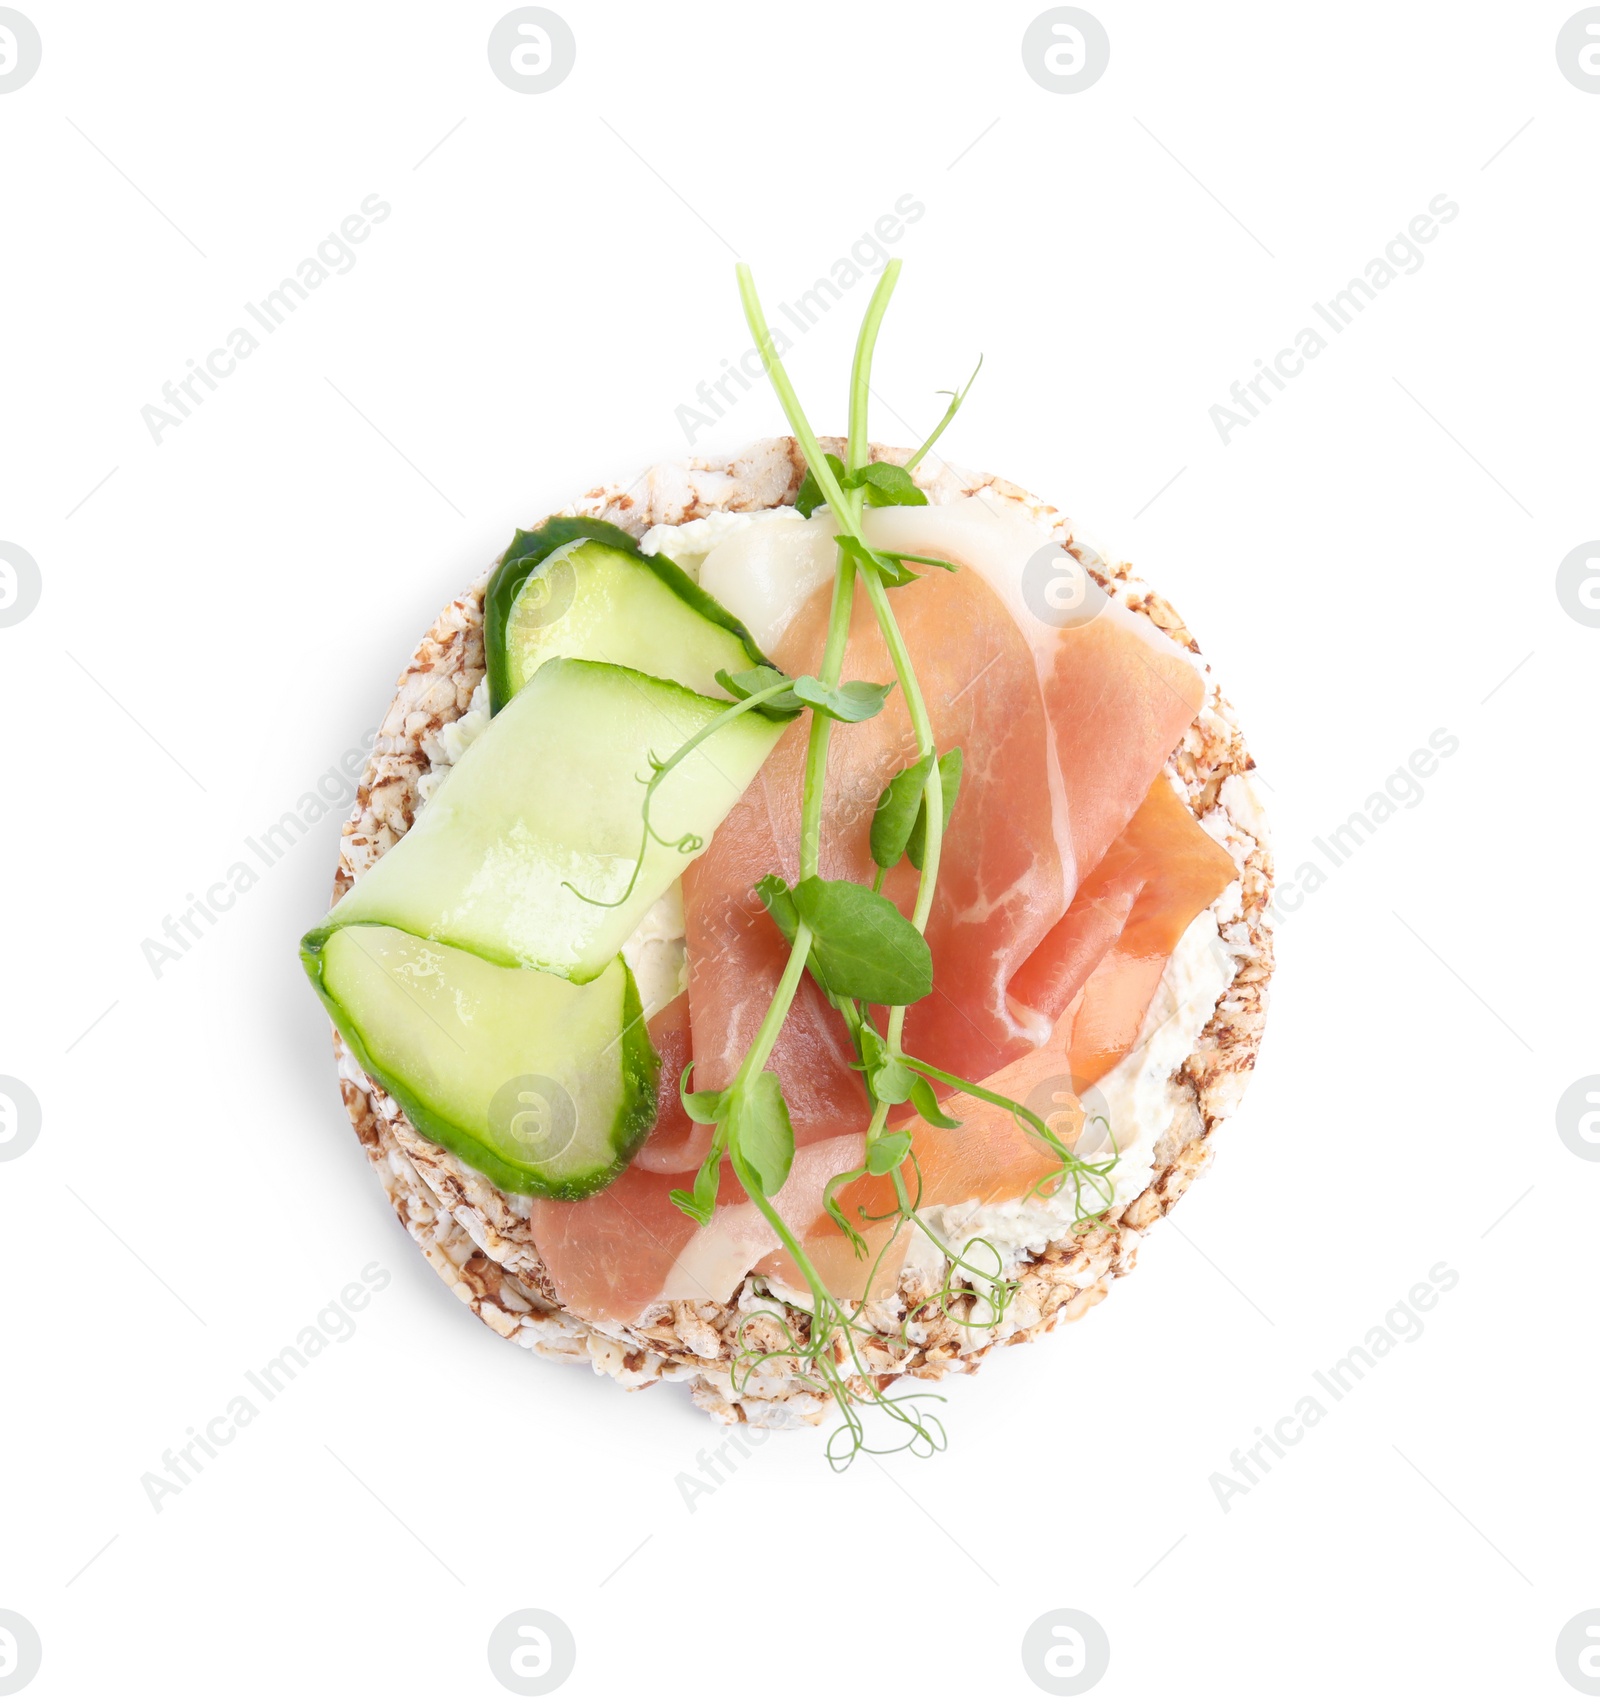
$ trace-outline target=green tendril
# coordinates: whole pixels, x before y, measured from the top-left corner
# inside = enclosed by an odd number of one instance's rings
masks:
[[[704,838],[692,832],[675,839],[657,833],[650,820],[650,812],[656,790],[669,774],[692,754],[694,750],[741,715],[754,710],[788,690],[792,683],[783,679],[730,705],[687,740],[666,760],[661,760],[652,752],[646,753],[653,775],[634,778],[646,789],[641,809],[642,829],[639,848],[627,886],[617,899],[604,901],[583,893],[568,880],[560,884],[586,903],[601,908],[618,908],[630,898],[640,876],[651,839],[682,853],[694,854],[704,847]]]
[[[964,402],[982,367],[983,359],[981,355],[965,386],[955,392],[943,392],[937,393],[950,396],[951,400],[942,418],[928,438],[904,465],[907,472],[912,471],[929,452],[949,425]]]

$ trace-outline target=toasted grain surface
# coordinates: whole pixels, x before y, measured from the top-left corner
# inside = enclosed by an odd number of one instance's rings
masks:
[[[1168,773],[1210,832],[1232,851],[1241,868],[1237,911],[1219,921],[1239,968],[1177,1076],[1179,1113],[1156,1147],[1157,1169],[1149,1186],[1113,1220],[1020,1260],[1020,1288],[999,1333],[964,1326],[957,1308],[930,1306],[923,1280],[908,1272],[897,1295],[873,1306],[867,1317],[882,1333],[865,1351],[874,1372],[936,1379],[951,1371],[973,1370],[999,1344],[1026,1341],[1080,1316],[1106,1296],[1110,1281],[1133,1270],[1142,1236],[1173,1207],[1210,1161],[1221,1124],[1236,1107],[1257,1058],[1273,961],[1266,911],[1272,883],[1271,854],[1258,816],[1230,797],[1227,781],[1254,768],[1234,715],[1207,670],[1208,698],[1168,764]],[[776,1306],[746,1289],[731,1303],[661,1303],[626,1328],[586,1322],[558,1306],[519,1203],[413,1129],[393,1101],[367,1078],[336,1036],[341,1090],[350,1119],[398,1216],[442,1279],[495,1332],[547,1356],[586,1363],[633,1389],[664,1379],[689,1384],[694,1402],[720,1421],[787,1427],[817,1422],[826,1406],[776,1364],[736,1392],[730,1379],[732,1342],[751,1309]],[[401,676],[343,834],[336,897],[408,830],[418,806],[417,779],[448,759],[437,739],[442,728],[464,713],[484,669],[482,619],[486,575],[442,611]],[[598,486],[564,512],[608,519],[639,537],[652,524],[680,524],[716,509],[758,510],[792,501],[805,467],[793,439],[759,441],[728,462],[655,466],[630,487]],[[1050,528],[1108,591],[1199,656],[1195,641],[1166,601],[1081,537],[1072,521],[1007,481],[939,465],[916,476],[934,503],[970,495],[1021,509]],[[903,461],[910,452],[873,446],[873,459]]]

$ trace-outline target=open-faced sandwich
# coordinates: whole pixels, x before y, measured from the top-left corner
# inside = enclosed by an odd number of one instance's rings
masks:
[[[333,910],[303,941],[305,968],[333,1018],[345,1105],[400,1217],[454,1291],[503,1337],[639,1386],[672,1379],[718,1419],[781,1427],[841,1416],[830,1453],[942,1442],[941,1424],[898,1375],[931,1380],[1087,1311],[1202,1167],[1255,1062],[1270,970],[1270,855],[1245,743],[1171,606],[1085,543],[1070,520],[1011,485],[928,459],[962,398],[915,453],[868,442],[871,349],[900,265],[892,261],[872,298],[856,353],[847,438],[819,441],[800,409],[743,268],[745,312],[795,436],[761,443],[728,464],[662,467],[519,533],[486,579],[449,604],[403,673],[344,835]]]

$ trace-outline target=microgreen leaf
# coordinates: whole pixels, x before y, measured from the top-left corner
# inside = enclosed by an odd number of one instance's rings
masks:
[[[880,1065],[889,1056],[886,1042],[870,1023],[864,1023],[861,1028],[860,1039],[862,1054],[861,1070],[869,1074]]]
[[[892,1105],[897,1105],[909,1100],[918,1079],[898,1056],[891,1056],[875,1071],[868,1074],[876,1098]]]
[[[905,568],[903,564],[884,554],[882,558],[883,565],[879,571],[885,587],[897,589],[915,582],[920,576]]]
[[[799,923],[799,916],[791,890],[783,878],[775,874],[767,874],[754,885],[754,890],[788,943],[792,948]],[[813,948],[807,959],[807,966],[817,984],[828,994],[849,1028],[853,1039],[859,1020],[853,1001],[829,988]]]
[[[729,1142],[744,1162],[754,1173],[763,1193],[770,1199],[781,1190],[792,1165],[795,1143],[793,1127],[778,1075],[771,1071],[762,1071],[732,1098],[729,1120]]]
[[[780,671],[768,665],[761,665],[732,675],[725,669],[716,670],[714,679],[736,699],[743,701],[762,691],[777,686],[788,678]],[[778,693],[755,707],[771,719],[786,720],[798,714],[803,705],[791,690]]]
[[[888,1006],[909,1005],[927,996],[932,990],[931,954],[924,938],[890,901],[854,883],[810,876],[792,890],[793,903],[815,936],[812,957],[826,987],[833,993]]]
[[[898,1168],[905,1160],[910,1151],[912,1138],[909,1131],[881,1131],[868,1142],[865,1157],[867,1171],[874,1176],[884,1176]]]
[[[942,799],[942,829],[947,831],[958,792],[962,775],[963,757],[961,748],[954,747],[939,758]],[[906,847],[906,854],[914,867],[921,871],[925,852],[927,819],[925,798],[920,807]]]
[[[912,562],[940,567],[951,573],[961,572],[959,565],[947,559],[907,552],[880,551],[879,554],[892,560],[903,568],[903,563]]]
[[[901,586],[919,578],[892,560],[890,553],[875,551],[851,535],[835,535],[835,541],[843,552],[860,565],[871,567],[881,578],[886,586]]]
[[[859,564],[869,566],[875,570],[885,586],[897,588],[914,582],[920,577],[904,565],[911,561],[940,567],[952,572],[959,572],[958,565],[945,559],[871,548],[852,535],[835,535],[835,541],[843,551]]]
[[[680,1078],[679,1094],[680,1102],[684,1109],[695,1122],[713,1124],[720,1121],[726,1109],[726,1091],[689,1091],[687,1086],[690,1075],[694,1067],[691,1060],[684,1068]]]
[[[683,1212],[703,1226],[709,1225],[716,1209],[722,1154],[720,1147],[715,1144],[698,1171],[693,1192],[676,1189],[669,1191],[669,1200]]]
[[[935,1091],[928,1079],[918,1076],[911,1092],[912,1103],[923,1120],[936,1128],[947,1129],[959,1128],[962,1121],[948,1116],[940,1108]]]
[[[836,1198],[837,1191],[848,1186],[867,1174],[864,1166],[832,1177],[824,1188],[823,1203],[826,1210],[835,1223],[850,1240],[853,1252],[858,1259],[864,1258],[867,1252],[866,1242],[849,1220]]]
[[[870,1025],[863,1023],[859,1032],[859,1038],[866,1076],[875,1099],[895,1106],[910,1098],[918,1078]]]
[[[847,723],[860,723],[878,715],[895,682],[879,685],[863,681],[850,681],[831,688],[814,676],[804,675],[794,681],[793,695],[800,702],[818,712]]]
[[[771,916],[787,942],[792,946],[798,926],[799,918],[792,891],[786,881],[778,874],[767,874],[754,883],[754,891]]]
[[[809,468],[798,491],[794,506],[805,518],[810,518],[816,508],[822,506],[825,500],[814,475]],[[825,453],[825,460],[837,479],[843,480],[845,473],[844,462],[832,453]]]
[[[914,469],[924,456],[929,452],[948,426],[963,403],[978,375],[983,363],[982,355],[967,382],[959,391],[937,393],[950,396],[951,400],[943,416],[929,437],[905,463],[907,471]]]
[[[847,489],[862,489],[870,506],[925,506],[928,501],[926,494],[917,487],[910,474],[901,466],[886,461],[866,464],[846,474],[841,483]]]
[[[870,833],[870,851],[875,863],[885,869],[894,867],[904,854],[921,808],[922,793],[934,760],[929,752],[902,770],[891,780],[881,795],[874,813]]]

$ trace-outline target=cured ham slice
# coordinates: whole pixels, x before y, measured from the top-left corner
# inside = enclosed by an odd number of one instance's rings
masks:
[[[653,1301],[683,1299],[730,1300],[747,1274],[780,1243],[776,1234],[725,1164],[719,1192],[719,1207],[709,1227],[698,1226],[668,1199],[672,1188],[692,1188],[693,1173],[667,1177],[630,1167],[600,1193],[575,1203],[535,1199],[528,1214],[531,1232],[559,1301],[585,1318],[630,1323]],[[806,1225],[816,1216],[828,1179],[860,1162],[861,1137],[855,1134],[815,1143],[798,1151],[789,1178],[773,1202],[789,1225]]]
[[[1039,994],[1066,986],[1068,971],[1037,970],[1033,998],[1017,996],[1012,978],[1061,920],[1082,871],[1094,868],[1130,817],[1203,699],[1204,681],[1189,655],[1097,589],[1091,618],[1060,626],[1051,605],[1030,591],[1031,562],[1056,547],[1026,520],[973,497],[945,505],[868,510],[867,535],[885,548],[955,560],[963,572],[926,571],[920,581],[890,594],[920,676],[941,750],[961,744],[966,768],[928,933],[935,971],[935,993],[907,1014],[907,1048],[977,1082],[1046,1039],[1066,1002],[1038,1005]],[[751,890],[771,870],[795,880],[805,728],[797,724],[684,879],[697,1087],[725,1087],[765,1013],[787,950]],[[821,871],[826,876],[868,881],[873,869],[867,844],[872,809],[885,782],[917,752],[905,706],[896,695],[873,722],[833,730]],[[866,1102],[844,1026],[807,978],[774,1055],[801,1142],[861,1128]],[[775,556],[791,548],[815,568],[815,522],[754,528],[718,546],[719,585],[737,614],[741,539],[751,537],[752,597],[773,578]],[[775,659],[792,674],[819,668],[829,592],[820,586],[798,617],[769,642]],[[845,673],[849,678],[889,679],[893,671],[864,597],[858,594]],[[914,899],[916,874],[903,864],[889,876],[885,892],[907,913]],[[677,1150],[690,1163],[710,1142],[703,1130],[696,1145]]]
[[[726,844],[719,838],[685,874],[686,930],[696,1090],[727,1087],[767,1010],[788,949],[753,891],[753,883],[771,867],[793,879],[797,811],[789,835],[790,855],[778,852],[779,834],[772,826],[768,807],[782,814],[786,800],[774,796],[775,778],[764,771],[722,826],[733,828]],[[811,1141],[865,1127],[868,1103],[860,1075],[848,1069],[856,1057],[843,1023],[808,976],[802,980],[769,1064],[779,1073],[798,1138]],[[803,758],[803,732],[794,728],[780,742],[767,767],[780,766],[798,788],[798,764]],[[693,1142],[682,1151],[687,1165],[696,1165],[709,1149],[710,1127],[697,1125]]]
[[[1106,884],[1126,888],[1139,884],[1125,926],[1108,953],[1093,967],[1068,1009],[1071,1020],[1069,1064],[1078,1091],[1096,1082],[1126,1056],[1136,1044],[1165,965],[1189,922],[1239,875],[1229,854],[1205,833],[1162,780],[1157,781],[1147,801],[1106,859]]]
[[[1078,1098],[1136,1046],[1168,960],[1191,923],[1239,874],[1230,855],[1202,829],[1163,775],[1157,777],[1135,815],[1087,881],[1035,959],[1052,967],[1059,981],[1049,998],[1065,1008],[1046,1046],[996,1071],[983,1085],[1034,1108],[1070,1148],[1081,1131],[1082,1108]],[[944,1103],[943,1110],[963,1123],[956,1131],[941,1130],[917,1118],[911,1125],[925,1206],[1018,1200],[1058,1168],[1053,1153],[1005,1110],[960,1092]],[[820,1205],[808,1228],[806,1246],[813,1259],[848,1278],[855,1263],[848,1243]],[[893,1181],[868,1177],[839,1192],[839,1204],[864,1229],[895,1206]],[[787,1261],[765,1267],[793,1281]],[[1084,1205],[1094,1211],[1096,1196],[1086,1187]],[[1046,1084],[1051,1090],[1048,1106],[1037,1103]],[[908,1191],[916,1187],[908,1168]]]
[[[585,1317],[623,1322],[636,1318],[667,1286],[677,1256],[695,1227],[668,1198],[674,1187],[692,1187],[693,1177],[678,1176],[689,1163],[682,1156],[694,1139],[694,1126],[679,1098],[679,1079],[689,1056],[689,1000],[684,991],[648,1019],[647,1032],[660,1059],[657,1120],[634,1164],[598,1194],[576,1203],[533,1198],[528,1218],[536,1246],[562,1301]],[[731,1182],[724,1187],[725,1199],[744,1201],[743,1193]]]
[[[1162,775],[1058,924],[1047,958],[1062,971],[1049,999],[1062,999],[1065,1008],[1047,1043],[990,1074],[984,1086],[1034,1106],[1070,1147],[1081,1125],[1080,1095],[1136,1045],[1167,960],[1195,917],[1238,876],[1232,858],[1203,830]],[[764,1218],[725,1169],[717,1214],[709,1227],[697,1227],[670,1203],[668,1190],[692,1187],[692,1173],[664,1177],[633,1168],[597,1196],[578,1203],[533,1202],[532,1231],[561,1300],[589,1317],[629,1321],[657,1299],[728,1299],[752,1270],[802,1288],[799,1274]],[[800,1230],[807,1253],[836,1297],[858,1299],[876,1265],[876,1294],[895,1287],[901,1248],[877,1257],[893,1232],[893,1181],[866,1177],[840,1192],[840,1204],[861,1228],[869,1253],[861,1259],[821,1206],[828,1180],[860,1164],[861,1136],[849,1133],[803,1147],[777,1203],[786,1221]],[[946,1132],[915,1119],[911,1125],[926,1206],[1019,1200],[1057,1169],[1053,1154],[1004,1110],[958,1093],[943,1104],[962,1127]],[[1049,1106],[1037,1105],[1043,1086],[1053,1086]],[[1095,1209],[1095,1196],[1085,1191],[1085,1210]]]
[[[1047,1028],[1019,1023],[1006,997],[1010,980],[1064,910],[1067,897],[1049,787],[1050,730],[1031,652],[1003,603],[980,575],[932,570],[919,583],[895,592],[895,611],[916,666],[939,748],[962,747],[965,769],[927,932],[935,970],[935,992],[908,1012],[906,1046],[976,1080],[1044,1039]],[[789,949],[751,890],[770,871],[796,881],[806,726],[795,724],[684,879],[696,1088],[724,1088],[748,1048],[778,982]],[[875,719],[832,731],[819,868],[824,877],[870,883],[875,869],[868,844],[873,810],[884,787],[918,752],[907,705],[896,692]],[[863,1129],[868,1105],[844,1024],[807,978],[773,1053],[800,1142]],[[775,661],[793,675],[819,668],[831,591],[822,589],[775,645]],[[846,678],[892,681],[894,670],[865,594],[858,594],[844,670]],[[917,887],[917,873],[904,863],[887,879],[886,895],[909,915]]]
[[[1033,652],[1050,721],[1072,852],[1068,891],[1075,888],[1078,874],[1093,870],[1130,817],[1204,700],[1204,680],[1192,657],[1145,619],[1104,595],[1075,560],[1020,516],[975,496],[948,504],[870,510],[865,524],[871,544],[896,551],[947,557],[983,576],[1003,601]],[[1036,573],[1041,553],[1060,564],[1055,574],[1074,594],[1058,609],[1049,575]]]
[[[1013,981],[1014,997],[1036,1010],[1062,1015],[1072,1012],[1071,1053],[1077,1088],[1093,1083],[1132,1048],[1167,961],[1190,921],[1238,876],[1231,856],[1201,828],[1163,775],[1158,775],[1134,816],[1080,888],[1072,904]],[[1052,1046],[1063,1027],[1058,1020]]]
[[[690,1058],[690,1011],[687,991],[679,994],[648,1021],[648,1034],[661,1062],[657,1086],[657,1118],[647,1139],[633,1165],[658,1173],[678,1173],[698,1163],[688,1157],[695,1142],[693,1122],[681,1104],[679,1087],[682,1073]]]
[[[803,1292],[805,1283],[768,1222],[725,1166],[715,1216],[706,1228],[695,1224],[669,1200],[669,1190],[693,1188],[693,1172],[670,1177],[631,1167],[601,1193],[578,1202],[532,1201],[529,1227],[559,1301],[585,1318],[628,1324],[653,1303],[666,1300],[729,1300],[751,1272],[767,1274]],[[879,1222],[858,1221],[869,1252],[861,1259],[821,1205],[830,1178],[860,1165],[862,1138],[851,1133],[798,1148],[791,1175],[774,1202],[836,1298],[859,1300],[876,1267],[875,1295],[895,1288],[906,1238],[885,1216],[895,1208],[892,1182],[868,1178],[840,1193],[849,1212],[862,1208]],[[979,1102],[979,1116],[958,1132],[934,1131],[918,1122],[917,1150],[931,1183],[924,1202],[1019,1198],[1056,1166],[1043,1145],[1020,1131],[1008,1117]],[[876,1259],[892,1236],[897,1245]]]
[[[896,1290],[911,1236],[911,1226],[896,1228],[893,1218],[884,1217],[895,1209],[892,1186],[886,1184],[869,1198],[884,1205],[867,1209],[877,1217],[877,1223],[857,1218],[865,1250],[861,1254],[825,1212],[820,1212],[802,1242],[808,1259],[831,1295],[844,1302],[878,1298]],[[753,1270],[759,1275],[774,1278],[786,1289],[805,1297],[810,1286],[787,1250],[779,1247],[766,1255]],[[884,1180],[861,1180],[880,1184]]]
[[[669,1199],[669,1190],[693,1181],[652,1173],[631,1165],[600,1193],[575,1203],[534,1198],[529,1207],[529,1229],[559,1301],[583,1318],[620,1323],[632,1321],[663,1293],[678,1257],[696,1227]],[[702,1293],[709,1299],[716,1294],[708,1288]]]

